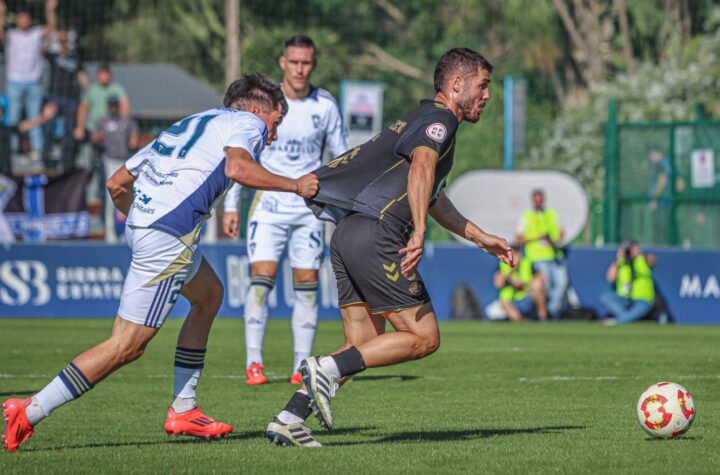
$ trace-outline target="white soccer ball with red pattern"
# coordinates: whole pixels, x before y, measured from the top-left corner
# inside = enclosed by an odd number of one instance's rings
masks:
[[[693,422],[696,414],[692,396],[685,388],[677,384],[669,382],[661,382],[648,387],[640,396],[637,407],[637,414],[640,425],[646,433],[655,438],[672,438],[680,436],[688,430]]]

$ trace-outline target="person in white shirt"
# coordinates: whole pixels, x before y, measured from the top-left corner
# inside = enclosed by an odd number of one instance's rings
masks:
[[[43,41],[45,37],[55,30],[57,24],[56,11],[58,0],[46,0],[45,6],[46,16],[46,25],[32,26],[32,19],[28,11],[19,11],[16,16],[16,27],[5,30],[7,8],[4,0],[0,0],[0,41],[4,42],[6,63],[6,86],[9,104],[8,111],[8,126],[18,125],[24,105],[26,117],[40,117],[43,93],[42,80],[44,63],[43,48]],[[41,153],[43,149],[43,136],[41,127],[36,127],[28,131],[32,150],[31,155],[33,163],[33,168],[38,168]],[[17,137],[13,137],[13,148],[17,151]]]
[[[299,196],[280,192],[257,192],[252,203],[247,224],[247,250],[251,266],[252,277],[245,304],[246,384],[263,384],[267,382],[263,364],[263,342],[268,313],[268,296],[275,284],[278,262],[286,246],[293,270],[294,296],[292,327],[294,339],[294,359],[291,383],[300,384],[299,363],[311,354],[318,318],[317,290],[318,286],[318,272],[324,252],[324,224],[317,219]],[[311,85],[310,80],[317,63],[315,45],[311,38],[297,34],[285,41],[279,65],[283,73],[282,88],[289,106],[288,114],[278,130],[278,140],[262,152],[261,163],[271,172],[291,177],[301,176],[321,166],[324,151],[336,156],[348,150],[348,138],[336,101],[328,91]],[[228,236],[236,238],[239,222],[237,207],[241,188],[237,184],[226,195],[224,206],[223,229]]]
[[[116,207],[128,216],[126,234],[132,253],[132,260],[124,285],[118,313],[109,338],[75,358],[46,387],[29,399],[10,399],[3,404],[3,415],[6,422],[3,442],[7,451],[13,451],[33,434],[34,426],[58,407],[77,398],[116,370],[140,357],[148,343],[156,335],[180,294],[190,301],[191,308],[179,334],[175,356],[174,383],[174,398],[165,422],[165,432],[208,438],[226,436],[233,427],[206,416],[197,406],[195,390],[203,367],[209,331],[223,298],[223,286],[197,247],[200,228],[233,181],[262,190],[280,190],[310,197],[317,193],[317,176],[310,174],[294,179],[278,176],[262,168],[257,161],[262,148],[277,139],[277,127],[287,111],[287,104],[279,86],[262,75],[247,75],[231,84],[224,99],[224,108],[212,109],[186,118],[170,127],[126,162],[106,183]]]

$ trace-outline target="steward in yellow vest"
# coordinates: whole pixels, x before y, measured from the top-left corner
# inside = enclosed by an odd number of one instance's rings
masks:
[[[569,282],[568,274],[563,261],[564,257],[563,253],[559,246],[564,236],[556,211],[545,207],[545,198],[543,190],[537,189],[532,192],[532,199],[533,207],[524,212],[519,223],[516,238],[517,243],[524,246],[524,256],[532,263],[535,270],[543,275],[548,303],[548,312],[554,318],[558,318],[564,306]]]

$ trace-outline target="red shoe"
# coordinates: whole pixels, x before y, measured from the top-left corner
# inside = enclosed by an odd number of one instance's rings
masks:
[[[30,399],[21,400],[16,399],[9,399],[2,404],[3,409],[4,431],[2,437],[2,442],[7,452],[13,452],[17,450],[18,446],[26,441],[33,435],[34,431],[33,427],[29,422],[25,413],[25,408],[31,403]]]
[[[266,384],[267,379],[263,372],[264,368],[263,364],[256,363],[252,363],[250,367],[246,371],[246,385],[257,385]]]
[[[165,423],[165,430],[168,436],[175,435],[187,435],[196,437],[211,438],[220,438],[228,434],[232,431],[232,426],[221,422],[216,421],[210,417],[205,415],[199,408],[194,409],[190,411],[178,414],[171,408],[168,409],[168,414]]]
[[[289,381],[291,384],[300,385],[303,383],[302,374],[303,373],[297,372],[293,373]]]

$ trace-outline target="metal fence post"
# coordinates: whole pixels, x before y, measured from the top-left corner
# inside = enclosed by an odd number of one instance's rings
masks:
[[[605,143],[604,155],[605,167],[605,198],[604,221],[604,241],[606,244],[617,242],[618,213],[618,195],[617,176],[618,170],[617,163],[618,159],[617,152],[617,100],[613,98],[608,101],[608,121],[605,125],[604,135]]]

